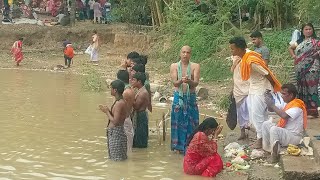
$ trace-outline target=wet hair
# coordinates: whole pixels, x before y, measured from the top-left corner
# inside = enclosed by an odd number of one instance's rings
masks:
[[[111,82],[111,88],[116,89],[118,94],[122,95],[124,91],[125,86],[124,82],[121,82],[123,81],[116,79],[118,80],[115,80]]]
[[[140,57],[139,53],[135,52],[137,51],[132,51],[134,52],[130,52],[127,56],[127,59],[139,58]]]
[[[287,84],[283,84],[281,88],[282,90],[287,89],[287,90],[289,94],[293,94],[294,98],[296,97],[297,93],[298,93],[296,88],[295,85],[291,84],[293,83],[289,83]]]
[[[133,77],[134,78],[138,80],[136,81],[140,81],[142,84],[143,86],[146,80],[146,76],[145,73],[139,72],[138,72],[134,74]]]
[[[146,65],[148,61],[148,56],[144,55],[140,55],[140,60],[143,65]]]
[[[299,39],[297,40],[297,44],[300,44],[305,38],[304,34],[303,33],[303,29],[307,26],[311,27],[313,31],[313,33],[311,37],[316,38],[317,38],[317,37],[314,27],[312,23],[306,23],[302,25],[301,31],[301,35]]]
[[[93,33],[96,34],[97,34],[97,30],[93,30]]]
[[[133,58],[131,58],[132,62],[134,62],[136,64],[142,64],[142,62],[140,56],[139,57]]]
[[[24,40],[21,36],[18,40],[23,41]]]
[[[209,129],[216,129],[218,127],[218,123],[217,122],[213,117],[208,117],[210,118],[206,118],[193,132],[189,137],[186,144],[186,148],[188,146],[193,138],[194,135],[198,132],[203,132]]]
[[[122,80],[120,81],[124,81],[123,82],[128,84],[129,82],[129,74],[127,70],[119,70],[117,73],[117,79]]]
[[[262,38],[262,33],[259,31],[255,31],[249,36],[252,38]]]
[[[137,72],[145,73],[145,66],[142,64],[137,64],[133,66],[132,69]]]
[[[245,39],[242,37],[232,37],[234,38],[230,39],[229,44],[235,44],[235,46],[244,50],[248,47],[247,46]]]

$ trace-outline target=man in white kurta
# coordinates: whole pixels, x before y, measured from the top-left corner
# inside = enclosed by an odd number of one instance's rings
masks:
[[[305,123],[304,116],[305,107],[304,102],[298,99],[295,99],[297,92],[296,87],[292,84],[283,84],[281,92],[284,101],[289,104],[284,107],[276,107],[270,93],[265,95],[265,100],[269,109],[274,112],[282,118],[282,122],[275,123],[271,121],[265,121],[262,126],[262,130],[263,148],[266,151],[270,152],[272,155],[272,161],[274,162],[278,161],[279,157],[279,152],[280,146],[286,146],[289,144],[298,145],[303,137],[304,125]]]
[[[233,64],[231,68],[231,70],[233,73],[233,80],[234,84],[233,89],[233,95],[235,99],[237,111],[237,118],[239,126],[241,130],[241,134],[238,140],[241,140],[246,138],[245,131],[246,127],[247,129],[249,125],[249,117],[248,106],[249,108],[248,100],[249,86],[249,82],[247,81],[243,81],[240,74],[240,68],[241,58],[238,56],[232,56]]]
[[[251,72],[249,82],[250,85],[248,98],[250,106],[249,109],[249,117],[250,121],[254,126],[256,129],[257,136],[257,140],[253,147],[256,148],[261,148],[262,146],[262,130],[261,130],[263,122],[264,122],[268,119],[267,110],[267,106],[264,100],[264,93],[265,93],[267,89],[271,90],[273,89],[270,82],[266,77],[269,73],[264,68],[257,64],[251,64],[252,71]]]

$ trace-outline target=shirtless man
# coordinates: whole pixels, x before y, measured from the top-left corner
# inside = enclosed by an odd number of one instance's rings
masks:
[[[140,72],[136,72],[133,76],[131,83],[132,87],[138,89],[138,91],[135,97],[135,100],[133,104],[134,114],[133,122],[134,126],[134,132],[133,147],[136,148],[147,148],[148,144],[148,119],[147,112],[146,110],[150,102],[149,95],[149,94],[144,85],[146,78],[145,74]]]
[[[181,153],[185,152],[185,148],[186,141],[190,135],[199,124],[199,113],[196,100],[196,95],[195,90],[199,83],[200,75],[200,65],[195,63],[190,62],[191,52],[191,48],[188,46],[182,46],[180,53],[180,61],[171,65],[170,69],[171,79],[174,86],[175,87],[173,105],[172,103],[171,122],[171,150]]]
[[[123,98],[126,102],[127,106],[127,115],[125,120],[124,125],[125,132],[127,136],[127,154],[131,154],[129,153],[132,152],[133,138],[134,134],[132,122],[131,117],[132,110],[133,108],[133,104],[135,100],[135,93],[133,89],[131,87],[129,83],[129,74],[127,70],[119,70],[117,74],[117,78],[122,81],[123,81],[125,85],[125,89],[123,93]]]
[[[127,106],[125,100],[124,100],[122,95],[123,95],[125,85],[124,84],[121,80],[116,80],[111,83],[111,95],[117,98],[109,110],[108,106],[99,105],[100,110],[105,113],[106,113],[109,119],[108,125],[107,128],[108,148],[109,156],[110,159],[116,161],[121,161],[127,159],[127,137],[124,130],[124,122],[126,118],[127,114]]]

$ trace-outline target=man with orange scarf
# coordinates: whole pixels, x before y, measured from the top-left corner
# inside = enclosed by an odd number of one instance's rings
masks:
[[[272,90],[276,92],[281,90],[281,85],[267,66],[262,58],[261,54],[253,51],[247,50],[247,46],[245,41],[243,37],[234,37],[229,41],[230,47],[232,51],[233,56],[237,56],[241,58],[240,67],[240,75],[242,80],[249,82],[248,106],[249,116],[249,120],[254,126],[256,130],[257,134],[257,141],[254,143],[253,148],[262,148],[262,133],[261,131],[262,123],[267,120],[267,106],[264,100],[264,94],[267,89]]]
[[[307,114],[305,105],[303,101],[296,98],[297,92],[296,87],[292,84],[284,84],[281,88],[282,97],[285,103],[288,103],[283,107],[276,107],[273,100],[271,95],[269,92],[265,93],[265,100],[269,109],[270,110],[275,112],[281,118],[277,124],[271,121],[267,121],[263,123],[262,127],[263,149],[266,151],[271,152],[272,162],[277,162],[279,159],[279,153],[280,145],[284,146],[288,146],[288,144],[298,145],[303,137],[303,132],[306,127],[307,123]]]

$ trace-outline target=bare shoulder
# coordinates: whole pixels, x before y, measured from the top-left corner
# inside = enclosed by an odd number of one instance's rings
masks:
[[[125,100],[121,100],[116,103],[116,104],[118,108],[126,108],[126,101]]]
[[[170,67],[172,70],[172,68],[176,68],[177,67],[177,63],[172,63]]]
[[[195,69],[199,69],[200,68],[200,64],[196,63],[191,63],[191,68]]]

